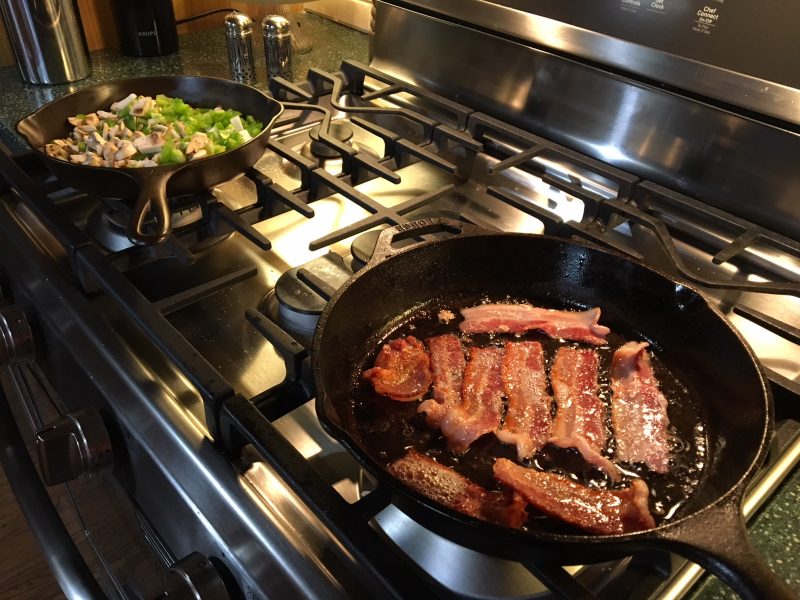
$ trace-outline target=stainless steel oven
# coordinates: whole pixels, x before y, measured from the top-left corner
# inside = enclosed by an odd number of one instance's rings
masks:
[[[775,521],[800,483],[796,466],[800,456],[800,300],[800,155],[797,60],[772,61],[772,56],[798,57],[790,29],[795,9],[771,0],[754,8],[717,0],[708,3],[635,0],[562,2],[412,0],[376,2],[374,58],[370,66],[345,60],[336,74],[312,68],[302,83],[273,79],[269,89],[278,100],[296,103],[275,125],[268,151],[252,170],[207,192],[173,200],[175,232],[160,246],[133,245],[125,236],[126,207],[65,188],[32,154],[1,153],[0,166],[5,184],[0,201],[0,280],[3,292],[0,362],[6,366],[5,390],[18,427],[2,414],[10,480],[67,596],[158,597],[462,597],[709,597],[718,589],[697,566],[671,554],[640,554],[604,564],[559,566],[505,560],[459,546],[410,520],[342,447],[324,433],[314,413],[309,349],[317,319],[331,293],[369,259],[379,228],[440,215],[497,230],[554,234],[611,248],[696,284],[725,312],[757,352],[775,397],[777,424],[771,457],[744,505],[747,518]],[[799,567],[788,553],[768,556],[774,569],[800,590]],[[796,545],[797,523],[790,518],[768,533]],[[26,441],[40,462],[40,475],[23,462]],[[54,507],[44,493],[42,479],[65,498]]]

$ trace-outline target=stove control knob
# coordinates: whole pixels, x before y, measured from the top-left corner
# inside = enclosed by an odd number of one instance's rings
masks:
[[[230,596],[223,580],[214,565],[201,553],[193,552],[171,566],[166,576],[166,583],[164,592],[156,600],[229,600]]]
[[[34,349],[33,336],[27,319],[23,311],[14,306],[0,308],[0,367],[4,366],[21,364],[32,360],[34,356]]]
[[[92,407],[68,415],[36,433],[36,443],[43,478],[46,484],[53,485],[81,478],[86,479],[112,463],[113,459],[111,443],[107,430],[100,414]]]

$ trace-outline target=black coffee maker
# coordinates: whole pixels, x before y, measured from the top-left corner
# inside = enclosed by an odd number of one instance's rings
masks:
[[[172,0],[117,0],[116,5],[122,53],[131,56],[158,56],[172,53],[178,50],[178,38],[175,17]]]

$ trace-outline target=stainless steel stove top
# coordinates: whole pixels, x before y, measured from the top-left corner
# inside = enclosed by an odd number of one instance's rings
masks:
[[[422,217],[447,216],[501,231],[573,236],[623,252],[699,283],[747,337],[774,382],[794,394],[800,379],[800,243],[762,229],[745,244],[737,218],[542,138],[359,65],[343,64],[345,92],[337,96],[336,76],[313,70],[305,87],[272,82],[275,95],[312,101],[318,108],[288,110],[275,127],[270,149],[252,171],[182,204],[185,220],[168,242],[157,248],[135,247],[108,231],[108,204],[61,188],[49,192],[44,213],[23,196],[5,196],[2,215],[8,243],[32,251],[8,254],[13,289],[42,321],[43,361],[66,410],[83,402],[70,386],[83,379],[92,399],[111,413],[127,449],[117,476],[175,558],[197,549],[222,561],[248,597],[296,594],[311,596],[406,593],[415,587],[468,597],[535,597],[548,594],[527,563],[501,560],[466,549],[424,529],[387,501],[344,448],[323,433],[312,408],[308,348],[316,316],[307,307],[324,305],[325,296],[287,273],[303,266],[339,283],[357,268],[369,243],[364,232]],[[611,594],[630,579],[648,580],[645,597],[665,590],[667,576],[652,582],[652,572],[679,572],[686,563],[664,554],[598,565],[567,568],[597,595]],[[319,125],[327,110],[334,128],[352,130],[351,146],[312,150],[310,135]],[[793,436],[778,469],[785,476],[800,459],[800,446]],[[299,312],[281,301],[281,287],[303,297]],[[39,167],[28,172],[45,189],[54,187]],[[397,567],[393,546],[412,559]],[[783,293],[766,295],[752,285],[761,283]],[[559,582],[564,574],[549,572],[544,577]],[[339,157],[322,161],[325,152]]]

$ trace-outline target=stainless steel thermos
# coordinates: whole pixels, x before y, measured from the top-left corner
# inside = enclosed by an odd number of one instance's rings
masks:
[[[66,83],[84,78],[91,72],[91,65],[76,3],[72,0],[0,0],[0,8],[23,80],[31,83],[44,84]]]

